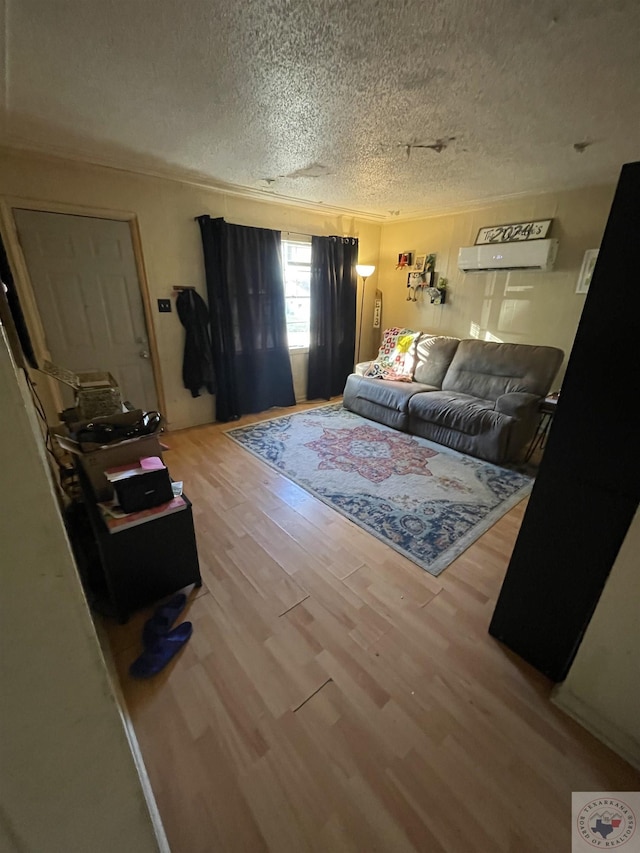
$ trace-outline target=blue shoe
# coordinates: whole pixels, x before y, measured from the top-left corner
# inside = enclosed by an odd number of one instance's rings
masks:
[[[191,636],[193,628],[191,622],[184,622],[164,635],[157,638],[155,642],[144,650],[142,654],[131,664],[129,671],[130,675],[135,678],[149,678],[159,673],[180,650]]]
[[[178,593],[166,602],[158,607],[153,616],[144,624],[142,635],[142,639],[143,647],[146,648],[154,644],[156,640],[167,634],[170,630],[175,621],[186,605],[187,599],[185,593]]]

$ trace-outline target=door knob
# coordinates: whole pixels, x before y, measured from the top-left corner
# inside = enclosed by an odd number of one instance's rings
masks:
[[[143,350],[139,352],[139,357],[145,359],[149,359],[150,357],[149,351]]]

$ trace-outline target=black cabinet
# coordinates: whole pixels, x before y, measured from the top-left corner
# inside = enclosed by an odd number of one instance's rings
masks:
[[[123,624],[135,610],[148,606],[190,584],[202,585],[190,500],[183,494],[185,505],[183,509],[167,514],[150,517],[140,523],[125,529],[110,531],[94,499],[93,493],[87,481],[81,476],[85,500],[84,504],[92,541],[83,547],[86,554],[89,547],[99,562],[99,570],[93,565],[94,580],[97,570],[100,574],[100,596],[106,599],[107,609]]]
[[[565,678],[640,500],[640,461],[635,397],[638,384],[638,341],[640,337],[640,288],[637,283],[638,244],[640,237],[640,161],[623,167],[572,349],[547,444],[488,632],[556,682]]]

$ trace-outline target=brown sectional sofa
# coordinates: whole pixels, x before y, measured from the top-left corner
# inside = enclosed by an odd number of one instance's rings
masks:
[[[391,381],[363,376],[370,363],[358,364],[355,372],[348,377],[343,396],[343,407],[367,418],[497,464],[515,462],[535,433],[539,418],[539,405],[549,390],[564,357],[563,351],[554,347],[492,342],[425,334],[418,338],[414,373],[412,382]]]

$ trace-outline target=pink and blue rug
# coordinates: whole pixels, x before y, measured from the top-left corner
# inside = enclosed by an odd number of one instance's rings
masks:
[[[341,404],[332,404],[226,431],[226,435],[313,495],[414,562],[435,577],[509,510],[530,493],[534,480],[527,475],[464,455],[424,439],[399,432],[345,410]]]

